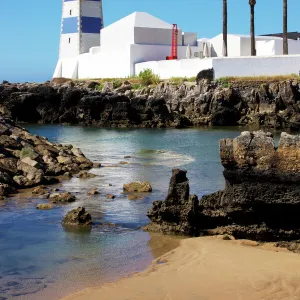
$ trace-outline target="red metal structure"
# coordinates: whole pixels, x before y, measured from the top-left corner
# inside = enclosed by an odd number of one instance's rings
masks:
[[[172,51],[171,56],[168,56],[167,55],[166,60],[176,60],[178,57],[178,29],[177,24],[173,24],[172,35]]]

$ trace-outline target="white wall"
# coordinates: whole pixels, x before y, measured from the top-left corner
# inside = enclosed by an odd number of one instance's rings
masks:
[[[237,76],[241,77],[246,76],[261,76],[288,75],[294,73],[299,75],[300,67],[300,55],[290,55],[288,56],[276,56],[254,57],[221,58],[217,58],[213,59],[212,63],[215,73],[215,78],[230,76]]]
[[[63,9],[62,16],[63,18],[67,18],[72,17],[79,16],[79,7],[80,9],[79,1],[69,1],[67,2],[63,2]],[[70,16],[70,9],[72,14]]]
[[[241,56],[241,51],[242,53],[241,46],[241,39],[239,36],[231,35],[229,34],[227,37],[228,57],[232,57]],[[214,57],[222,57],[223,51],[223,35],[221,34],[209,40],[212,46],[212,51],[211,56]]]
[[[184,32],[182,35],[182,39],[183,43],[182,45],[188,46],[188,45],[192,46],[196,46],[198,45],[197,42],[197,33],[191,32]]]
[[[75,57],[80,53],[79,50],[79,35],[78,33],[75,33],[71,34],[62,34],[60,40],[59,56],[60,58]]]
[[[112,49],[109,51],[104,51],[96,55],[92,55],[89,53],[78,56],[78,78],[115,78],[119,77],[124,78],[130,76],[130,70],[131,72],[130,63],[130,55],[129,50],[131,48],[127,47],[120,50],[116,49]]]
[[[135,27],[134,30],[134,44],[156,45],[172,45],[172,29],[162,28],[155,28],[139,27]],[[180,29],[178,31],[177,45],[182,45],[182,33]]]
[[[154,61],[142,63],[135,64],[135,72],[137,75],[142,71],[148,68],[152,70],[155,74],[159,75],[161,79],[168,79],[172,77],[192,77],[197,76],[198,72],[202,70],[212,68],[212,59],[211,58],[207,59],[187,59],[166,61]]]

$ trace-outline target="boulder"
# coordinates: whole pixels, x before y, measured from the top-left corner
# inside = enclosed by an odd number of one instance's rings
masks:
[[[23,148],[22,149],[20,152],[20,157],[21,159],[30,158],[28,159],[34,160],[38,159],[40,155],[31,147],[29,146],[27,146]]]
[[[43,186],[39,186],[32,189],[32,194],[39,195],[43,195],[48,194],[48,193],[47,189]]]
[[[144,229],[152,231],[160,231],[164,233],[183,235],[199,236],[199,202],[197,196],[189,194],[189,183],[186,174],[188,172],[177,169],[172,169],[172,175],[169,186],[168,195],[164,201],[154,201],[152,207],[147,214],[151,221]]]
[[[115,195],[111,194],[107,194],[106,197],[108,199],[114,199],[115,197]]]
[[[59,163],[64,165],[68,165],[72,163],[72,159],[70,157],[66,156],[57,156],[56,158],[58,162]]]
[[[152,187],[150,183],[145,181],[135,181],[137,182],[133,182],[126,184],[123,185],[123,190],[126,192],[152,192]]]
[[[18,173],[18,169],[17,166],[18,160],[15,158],[0,158],[0,169],[1,171],[6,173],[10,175],[16,175]]]
[[[50,201],[54,203],[68,203],[76,201],[76,197],[69,192],[63,192],[61,193],[54,193],[50,195]]]
[[[22,145],[19,143],[13,138],[7,135],[2,134],[1,136],[0,134],[0,147],[12,149],[21,149]]]
[[[54,208],[54,205],[52,204],[37,204],[36,209],[43,210],[49,210]]]
[[[17,166],[18,170],[22,172],[24,177],[26,177],[27,181],[26,185],[24,186],[32,186],[37,185],[42,183],[44,178],[44,172],[40,169],[38,169],[28,164],[21,161],[18,161]]]
[[[95,188],[91,190],[88,192],[88,195],[94,195],[99,194],[99,192],[97,188]]]
[[[84,207],[79,207],[76,209],[74,209],[67,213],[63,219],[61,223],[65,226],[91,227],[92,226],[92,222],[91,215],[87,212],[86,212]]]

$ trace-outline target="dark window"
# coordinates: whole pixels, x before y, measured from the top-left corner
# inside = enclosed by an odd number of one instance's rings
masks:
[[[69,44],[71,42],[71,38],[69,38]]]
[[[72,10],[70,10],[70,15],[72,15]]]

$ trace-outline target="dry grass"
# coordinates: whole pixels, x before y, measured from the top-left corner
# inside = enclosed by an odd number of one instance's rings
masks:
[[[241,77],[223,77],[218,80],[218,81],[225,82],[269,82],[276,82],[292,80],[300,80],[300,76],[296,74],[291,74],[290,75],[286,75],[266,76],[257,76],[251,77],[253,76]]]

